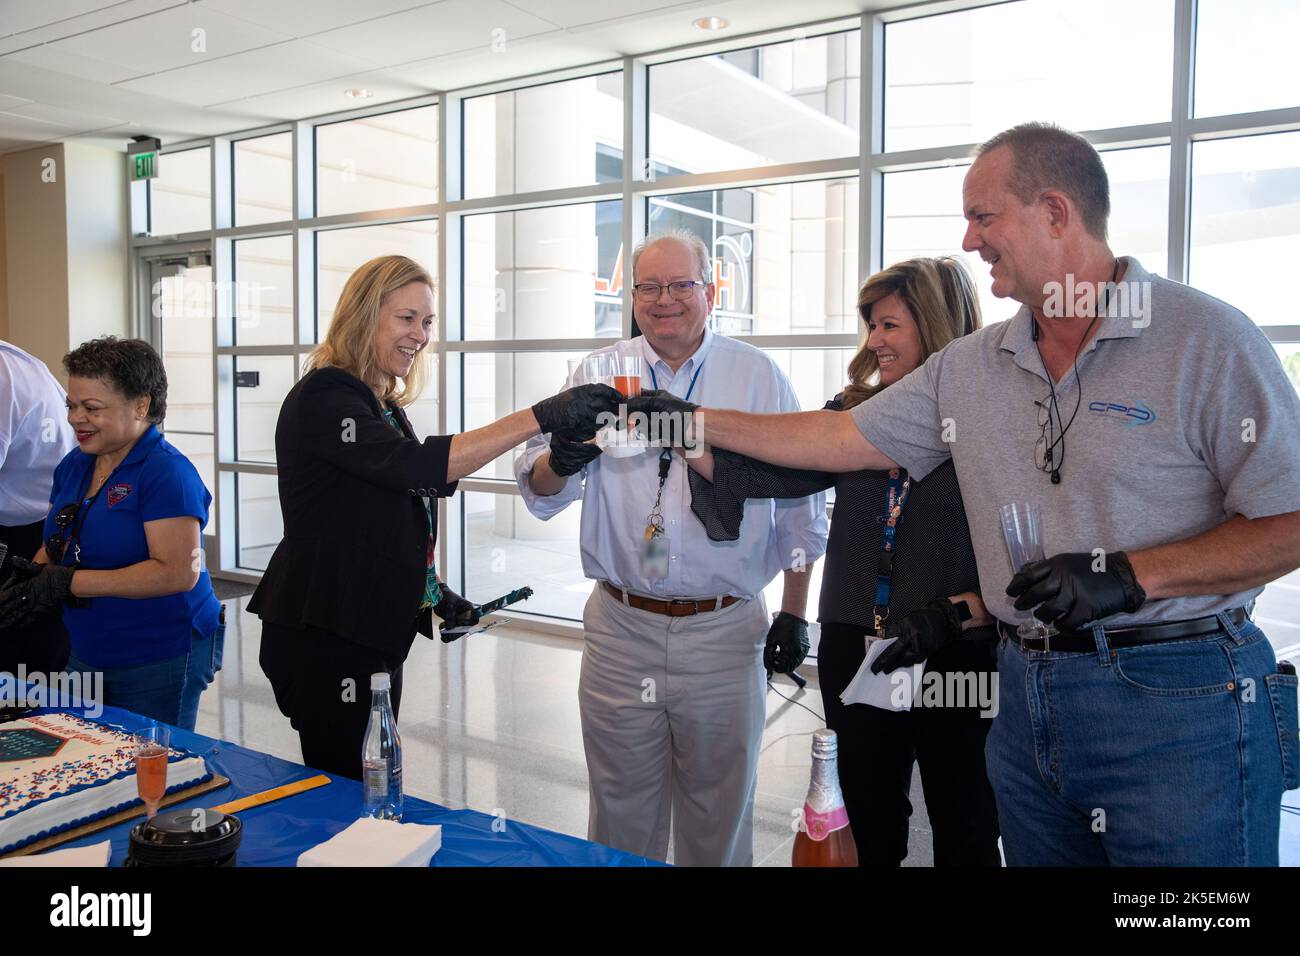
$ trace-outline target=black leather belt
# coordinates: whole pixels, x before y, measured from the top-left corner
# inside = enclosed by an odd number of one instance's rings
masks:
[[[1180,621],[1105,628],[1107,643],[1111,648],[1122,648],[1213,634],[1222,628],[1217,615]],[[1019,638],[1016,633],[1016,626],[997,621],[999,634],[1024,650],[1075,652],[1090,652],[1095,650],[1096,644],[1091,631],[1063,631],[1049,638]],[[1240,627],[1248,618],[1245,608],[1238,607],[1225,612],[1233,624]]]

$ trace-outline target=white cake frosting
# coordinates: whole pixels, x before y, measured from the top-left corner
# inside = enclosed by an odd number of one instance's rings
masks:
[[[12,851],[32,841],[108,815],[139,803],[131,735],[70,714],[48,713],[0,724],[0,853]],[[201,757],[173,749],[169,755],[166,791],[170,792],[208,780],[211,775]]]

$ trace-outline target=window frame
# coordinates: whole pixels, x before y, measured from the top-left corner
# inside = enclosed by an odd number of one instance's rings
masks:
[[[216,493],[218,500],[216,575],[227,579],[257,581],[259,574],[238,568],[236,474],[275,474],[276,467],[236,461],[233,423],[220,410],[233,408],[233,385],[223,384],[219,370],[240,355],[295,354],[294,381],[300,376],[301,357],[312,351],[317,308],[315,237],[320,230],[344,226],[393,224],[418,219],[437,220],[437,340],[429,349],[437,364],[438,431],[454,432],[463,415],[461,368],[464,353],[594,350],[611,344],[610,338],[462,340],[462,222],[466,215],[612,200],[623,202],[622,247],[629,252],[645,232],[650,197],[706,190],[851,177],[858,179],[858,273],[860,280],[883,267],[883,177],[890,172],[938,167],[968,160],[974,143],[883,153],[885,29],[889,23],[983,7],[993,0],[937,0],[738,36],[714,38],[674,48],[245,130],[170,144],[161,150],[165,155],[205,146],[211,147],[211,229],[174,236],[148,236],[149,190],[146,183],[130,183],[131,228],[127,243],[135,333],[148,338],[148,291],[141,287],[141,266],[151,252],[178,244],[204,245],[211,250],[215,283],[232,279],[234,240],[288,234],[294,237],[294,340],[287,346],[235,346],[228,297],[218,296],[213,333]],[[859,29],[859,154],[784,165],[656,177],[649,167],[649,68],[655,64]],[[610,73],[621,70],[623,86],[622,181],[477,198],[463,199],[463,102],[469,98]],[[431,105],[438,105],[437,202],[322,217],[315,216],[315,129],[320,126]],[[1194,142],[1300,129],[1300,106],[1196,118],[1192,112],[1196,41],[1196,0],[1175,0],[1171,113],[1167,123],[1079,131],[1098,148],[1169,145],[1168,276],[1185,282],[1191,234],[1191,155]],[[292,132],[293,203],[290,220],[234,227],[233,143],[281,132]],[[442,500],[440,508],[439,564],[453,586],[464,585],[464,523],[450,518],[461,506]],[[858,333],[736,336],[760,348],[828,349],[858,346]],[[470,478],[461,483],[465,490],[519,495],[512,481]],[[1300,343],[1300,326],[1260,326],[1276,344]],[[632,335],[631,281],[624,274],[622,337]]]

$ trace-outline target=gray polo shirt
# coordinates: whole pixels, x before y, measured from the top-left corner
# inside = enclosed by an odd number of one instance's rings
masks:
[[[1038,406],[1049,398],[1048,377],[1031,335],[1030,310],[1023,306],[1015,317],[954,341],[902,380],[851,411],[864,437],[920,480],[948,457],[953,460],[971,530],[983,599],[993,615],[1006,622],[1028,620],[1004,594],[1013,573],[998,518],[999,505],[1015,501],[1036,503],[1042,511],[1045,553],[1137,550],[1199,535],[1239,513],[1250,519],[1300,510],[1300,402],[1266,336],[1240,311],[1195,289],[1148,273],[1136,260],[1126,257],[1128,289],[1144,296],[1141,318],[1109,313],[1077,362],[1082,398],[1067,436],[1059,486],[1034,465],[1034,446],[1040,435]],[[1149,600],[1137,613],[1107,617],[1107,625],[1191,618],[1246,604],[1263,588],[1236,593]],[[1062,417],[1067,423],[1081,395],[1072,369],[1055,387]]]

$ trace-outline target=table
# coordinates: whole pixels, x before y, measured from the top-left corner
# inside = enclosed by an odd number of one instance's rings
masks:
[[[443,826],[441,848],[434,856],[430,866],[656,866],[655,862],[631,854],[512,820],[505,821],[473,810],[453,810],[406,795],[402,821]],[[331,775],[330,785],[236,813],[244,827],[237,859],[238,866],[295,866],[298,854],[343,830],[359,816],[363,798],[361,782]],[[172,727],[171,746],[203,756],[213,772],[229,778],[231,785],[173,805],[167,809],[210,807],[294,781],[317,775],[318,771],[230,743]],[[108,839],[112,842],[110,866],[119,866],[126,860],[130,829],[139,822],[140,817],[59,846],[63,847],[92,845]],[[153,722],[148,718],[114,707],[104,707],[101,715],[89,718],[130,733]],[[60,708],[64,712],[82,714],[77,708]],[[37,713],[60,712],[46,707]]]

